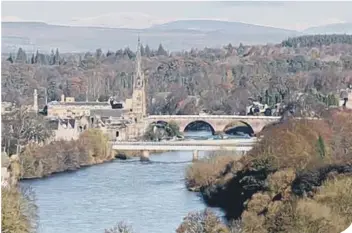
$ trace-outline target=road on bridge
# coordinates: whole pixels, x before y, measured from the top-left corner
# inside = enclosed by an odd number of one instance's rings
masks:
[[[236,151],[249,151],[258,140],[256,137],[252,139],[236,139],[214,140],[201,140],[179,141],[153,142],[112,142],[112,149],[119,150],[178,150],[189,151],[193,150],[206,151],[227,150]]]

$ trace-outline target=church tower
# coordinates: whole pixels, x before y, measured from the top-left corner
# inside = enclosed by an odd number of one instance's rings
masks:
[[[37,89],[34,89],[33,98],[34,101],[33,104],[32,108],[34,112],[38,112],[38,98]]]
[[[135,74],[133,80],[133,84],[132,105],[132,112],[135,118],[135,121],[138,122],[142,120],[146,115],[146,96],[145,89],[146,81],[144,75],[142,71],[141,62],[141,50],[140,39],[138,36],[138,43],[136,55],[136,69]]]

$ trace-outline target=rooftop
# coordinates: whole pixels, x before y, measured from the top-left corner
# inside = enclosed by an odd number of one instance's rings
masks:
[[[89,111],[91,116],[97,115],[101,117],[119,117],[123,116],[123,114],[127,111],[123,109],[93,109]]]
[[[110,103],[106,102],[67,102],[51,101],[53,102],[49,102],[48,105],[66,105],[83,106],[92,106],[96,105],[103,106],[110,106]]]

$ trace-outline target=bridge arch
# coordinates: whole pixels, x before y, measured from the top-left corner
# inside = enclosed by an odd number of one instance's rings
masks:
[[[231,122],[224,127],[223,132],[226,132],[224,133],[233,135],[241,133],[248,134],[249,136],[253,136],[254,134],[254,130],[252,126],[248,123],[244,121],[234,121],[232,122]]]
[[[152,125],[156,125],[165,126],[169,123],[167,121],[159,120],[155,121],[154,121],[150,124]]]
[[[205,121],[201,120],[196,120],[186,124],[186,125],[183,130],[183,132],[191,131],[192,129],[196,129],[197,132],[200,128],[201,130],[203,129],[211,131],[212,135],[216,134],[215,133],[215,128],[209,123]]]

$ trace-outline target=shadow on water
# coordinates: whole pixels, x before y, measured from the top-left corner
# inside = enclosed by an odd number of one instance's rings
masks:
[[[140,161],[140,159],[132,159],[128,160],[118,160],[114,162],[121,163],[139,164],[145,165],[149,165],[160,164],[160,165],[165,164],[165,165],[170,164],[189,164],[193,161],[192,160],[186,161],[168,161],[170,162],[164,161],[156,161],[152,160],[146,161]]]

